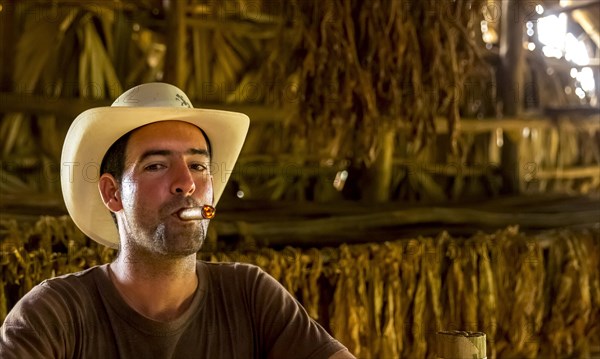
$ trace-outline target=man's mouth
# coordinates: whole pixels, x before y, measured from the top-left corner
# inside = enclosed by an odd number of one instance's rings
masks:
[[[183,208],[181,209],[175,213],[178,218],[185,221],[198,220],[203,219],[201,212],[201,209],[198,207],[190,207],[188,208]]]
[[[215,211],[214,207],[209,205],[205,205],[201,207],[191,207],[183,208],[176,212],[176,215],[182,220],[186,221],[206,219],[210,219],[214,217]]]

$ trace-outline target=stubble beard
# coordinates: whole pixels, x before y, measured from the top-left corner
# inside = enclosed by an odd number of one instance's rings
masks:
[[[190,221],[181,221],[172,214],[177,205],[170,205],[165,207],[156,215],[140,209],[137,216],[135,225],[131,226],[130,243],[140,251],[172,259],[187,257],[196,253],[200,250],[206,237],[209,220],[205,219]]]
[[[208,224],[208,220],[202,220],[195,223],[186,224],[180,227],[170,226],[164,222],[158,225],[151,238],[147,236],[150,240],[153,252],[157,253],[170,258],[178,258],[190,256],[198,252],[201,248],[205,240]]]

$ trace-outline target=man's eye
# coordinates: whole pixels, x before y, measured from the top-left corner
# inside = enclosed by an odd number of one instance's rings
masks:
[[[165,167],[164,165],[160,164],[151,164],[144,167],[144,169],[148,171],[156,171],[161,169]]]
[[[191,167],[190,168],[197,171],[201,171],[202,172],[207,170],[207,166],[204,164],[193,164],[189,166]]]

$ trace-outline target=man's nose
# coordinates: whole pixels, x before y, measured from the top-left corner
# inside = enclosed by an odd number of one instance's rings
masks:
[[[196,186],[191,172],[186,163],[179,163],[173,167],[173,180],[171,186],[171,190],[172,194],[179,194],[190,195],[194,193]]]

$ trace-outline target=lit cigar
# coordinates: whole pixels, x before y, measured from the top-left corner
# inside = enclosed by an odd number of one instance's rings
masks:
[[[186,208],[178,212],[179,218],[183,220],[194,220],[207,219],[211,219],[215,216],[215,212],[216,212],[215,208],[209,205],[204,205],[201,207]]]

